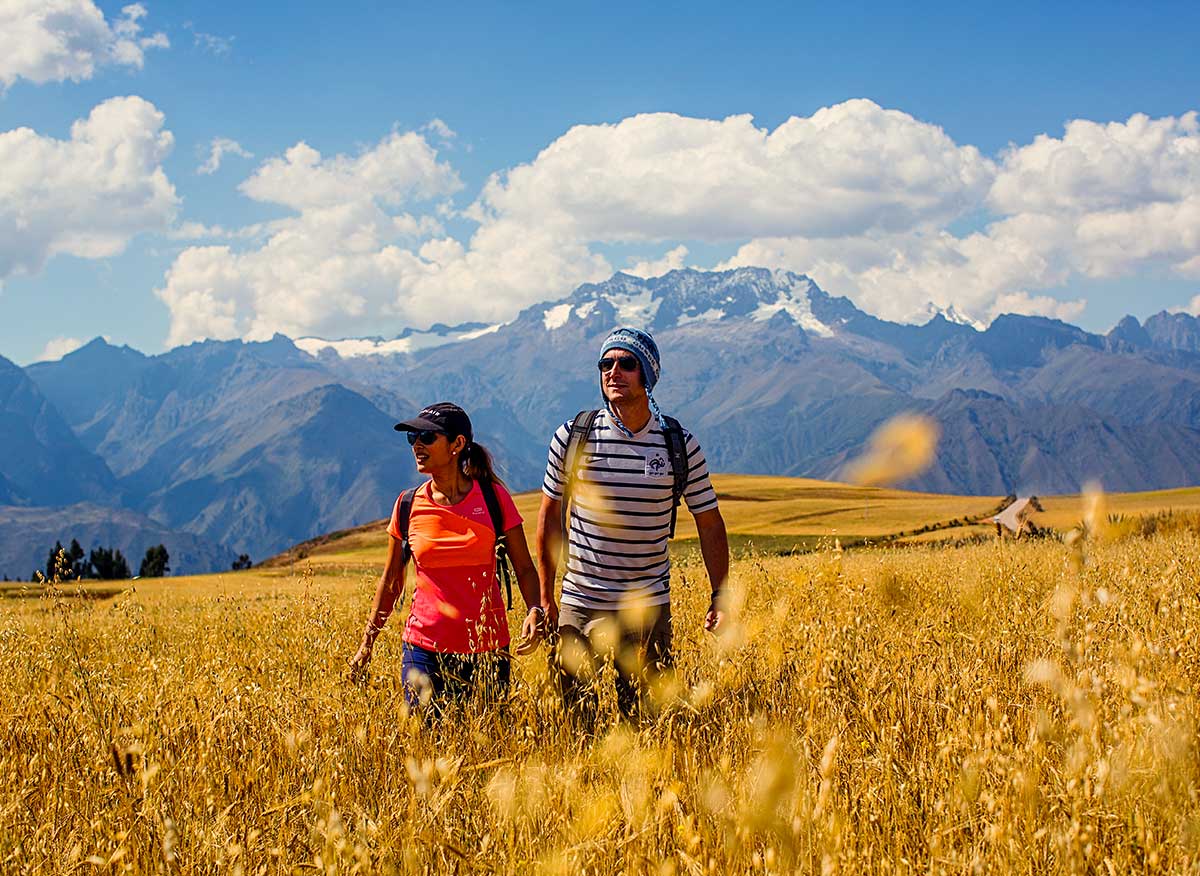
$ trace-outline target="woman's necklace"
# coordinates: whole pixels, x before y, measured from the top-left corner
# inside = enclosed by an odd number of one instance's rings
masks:
[[[450,492],[437,488],[436,484],[433,485],[433,489],[441,497],[443,501],[437,503],[447,506],[452,506],[457,504],[464,500],[470,492],[474,482],[469,482],[464,486],[456,480],[454,487],[454,492]],[[435,501],[438,501],[435,495]]]

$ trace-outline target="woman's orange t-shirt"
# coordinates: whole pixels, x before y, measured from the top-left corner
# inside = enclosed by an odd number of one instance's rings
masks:
[[[480,653],[509,645],[509,633],[502,594],[495,573],[495,531],[478,481],[463,500],[452,506],[440,506],[432,500],[431,481],[416,489],[409,524],[409,540],[417,573],[413,601],[403,638],[405,642],[433,651],[449,653]],[[505,533],[523,522],[508,491],[498,484],[494,485],[502,514]],[[400,539],[398,497],[388,529],[390,535]]]

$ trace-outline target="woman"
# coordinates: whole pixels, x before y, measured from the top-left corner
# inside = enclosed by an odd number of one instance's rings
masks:
[[[405,535],[416,573],[413,602],[403,638],[402,676],[407,704],[414,709],[429,702],[437,713],[446,703],[462,701],[477,687],[489,699],[505,694],[510,679],[509,631],[496,573],[496,536],[483,485],[494,488],[509,556],[527,609],[517,653],[533,649],[542,634],[545,611],[538,601],[539,584],[515,503],[494,472],[488,450],[474,442],[470,419],[458,405],[442,402],[423,409],[418,416],[393,427],[407,433],[418,471],[430,478],[413,492],[406,530],[402,518],[403,495],[397,500],[389,527],[389,551],[360,647],[350,663],[355,677],[369,664],[375,639],[403,594],[406,562]]]

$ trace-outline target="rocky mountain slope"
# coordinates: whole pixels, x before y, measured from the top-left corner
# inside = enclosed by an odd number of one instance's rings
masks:
[[[0,506],[0,556],[3,560],[2,573],[19,580],[28,580],[35,569],[45,571],[48,552],[57,541],[68,545],[71,538],[77,539],[86,551],[96,546],[119,549],[126,558],[135,575],[148,547],[164,544],[168,551],[171,574],[180,574],[205,571],[229,570],[236,556],[234,552],[194,534],[171,529],[146,516],[127,509],[86,503],[53,508]]]
[[[86,447],[108,462],[119,484],[124,505],[169,528],[192,533],[232,551],[261,557],[318,532],[386,514],[395,495],[394,483],[412,478],[412,467],[391,428],[399,411],[407,413],[413,404],[384,389],[363,386],[358,393],[282,336],[266,343],[206,342],[150,357],[97,340],[60,361],[30,366],[29,373],[70,417],[70,424]],[[91,380],[93,392],[79,392]]]
[[[117,503],[119,499],[115,478],[103,460],[86,448],[71,430],[58,411],[22,369],[0,356],[0,505],[59,505],[88,500]]]

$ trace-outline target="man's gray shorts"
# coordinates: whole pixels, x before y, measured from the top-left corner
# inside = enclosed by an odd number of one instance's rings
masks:
[[[622,714],[631,719],[637,714],[642,696],[657,677],[673,666],[672,641],[672,619],[669,603],[634,612],[580,608],[566,605],[560,609],[558,626],[559,640],[554,657],[561,690],[567,709],[591,724],[597,701],[595,685],[596,674],[604,662],[615,664],[618,705]]]

